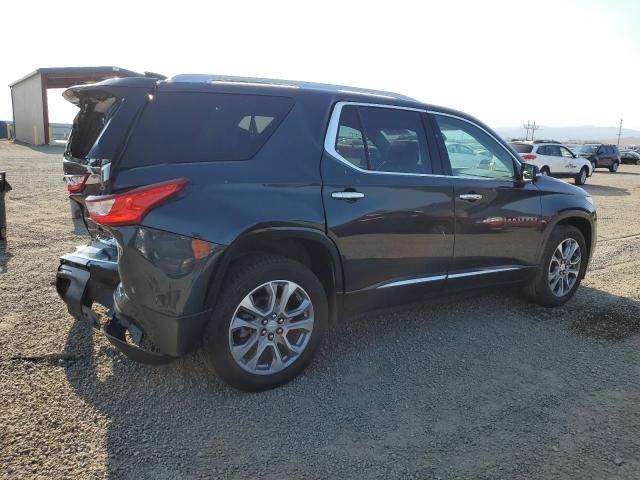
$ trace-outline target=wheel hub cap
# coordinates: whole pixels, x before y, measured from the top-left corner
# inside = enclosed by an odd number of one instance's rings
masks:
[[[233,358],[240,367],[253,374],[266,375],[274,374],[288,367],[300,356],[307,346],[313,330],[314,315],[313,306],[309,296],[300,286],[293,282],[284,280],[277,280],[263,284],[255,289],[245,297],[235,311],[229,327],[229,345]]]
[[[548,270],[548,284],[553,295],[560,297],[567,295],[573,289],[577,282],[580,273],[581,259],[581,254],[580,247],[576,240],[572,238],[567,238],[560,243],[556,248],[551,259]]]

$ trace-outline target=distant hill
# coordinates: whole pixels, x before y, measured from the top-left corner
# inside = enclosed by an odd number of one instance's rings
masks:
[[[599,141],[617,139],[618,131],[617,127],[578,126],[572,127],[552,127],[540,126],[535,133],[535,138],[540,139],[552,139],[562,141]],[[513,138],[524,138],[525,134],[525,129],[521,127],[502,127],[495,130],[506,139]],[[621,134],[621,143],[640,143],[640,130],[627,129],[623,128]]]

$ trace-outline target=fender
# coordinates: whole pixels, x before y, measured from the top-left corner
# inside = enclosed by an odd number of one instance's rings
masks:
[[[314,228],[295,226],[273,226],[265,227],[261,226],[246,231],[238,236],[225,250],[211,282],[210,290],[205,303],[205,308],[212,308],[221,290],[224,278],[232,261],[237,258],[244,245],[258,243],[264,243],[281,240],[296,240],[311,241],[316,243],[326,250],[331,260],[333,291],[327,291],[329,307],[332,318],[336,318],[339,309],[341,311],[342,298],[344,291],[344,276],[341,258],[337,246],[323,231]]]
[[[586,209],[568,209],[562,211],[548,220],[547,224],[543,233],[543,240],[540,245],[537,256],[538,263],[542,262],[543,253],[552,231],[558,224],[568,219],[575,218],[579,218],[588,222],[591,229],[591,244],[589,249],[587,262],[589,262],[595,249],[596,239],[596,227],[595,220],[596,216],[595,211],[592,212]]]

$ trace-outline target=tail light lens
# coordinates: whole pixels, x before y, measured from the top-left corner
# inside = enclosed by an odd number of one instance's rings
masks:
[[[124,225],[139,224],[148,212],[162,202],[184,189],[189,183],[186,178],[158,183],[134,189],[124,193],[104,196],[88,196],[85,201],[87,208],[93,221],[103,225]]]
[[[535,154],[525,154],[521,156],[523,160],[528,161],[532,161],[536,159],[537,158]]]
[[[79,193],[83,191],[88,178],[89,178],[89,173],[82,175],[65,175],[64,178],[67,184],[67,188],[68,192],[73,193]]]

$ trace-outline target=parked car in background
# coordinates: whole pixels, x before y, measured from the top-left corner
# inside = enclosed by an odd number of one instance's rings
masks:
[[[576,185],[583,185],[587,179],[593,172],[593,166],[589,161],[577,156],[566,146],[559,142],[547,140],[538,140],[534,141],[513,141],[509,143],[520,155],[523,160],[537,166],[543,175],[549,175],[560,178],[573,178]]]
[[[640,165],[640,153],[630,149],[628,150],[621,150],[620,155],[621,163],[633,164]]]
[[[617,147],[611,144],[584,144],[578,146],[576,152],[579,156],[587,159],[592,164],[593,169],[600,168],[608,168],[610,172],[616,172],[621,162],[620,157],[620,153]]]
[[[263,390],[288,382],[310,363],[328,329],[353,313],[479,287],[521,286],[530,300],[548,307],[564,305],[576,292],[585,273],[596,243],[596,211],[591,198],[583,189],[540,175],[536,166],[525,161],[490,128],[469,115],[391,93],[302,82],[187,75],[165,81],[125,78],[69,88],[63,96],[86,111],[101,113],[79,118],[69,156],[78,159],[90,154],[102,160],[100,193],[84,200],[92,219],[118,243],[114,259],[92,244],[60,258],[56,288],[74,316],[96,322],[92,303],[103,303],[112,311],[103,329],[110,342],[132,359],[155,363],[171,360],[202,346],[221,379],[243,390]],[[446,139],[468,146],[463,157]]]

